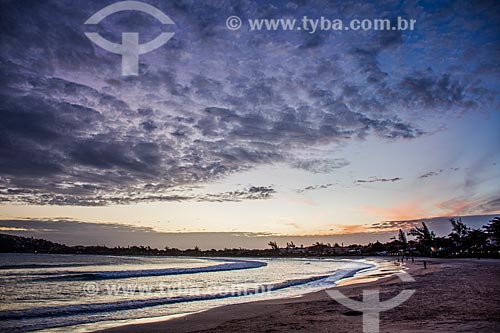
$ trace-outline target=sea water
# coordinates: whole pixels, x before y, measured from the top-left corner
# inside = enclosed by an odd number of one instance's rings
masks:
[[[205,310],[218,306],[264,299],[296,296],[334,286],[339,280],[373,268],[375,264],[361,260],[347,260],[300,258],[219,258],[161,257],[77,255],[29,254],[0,254],[0,331],[19,332],[42,330],[49,332],[81,332],[135,322],[140,319],[168,318]]]

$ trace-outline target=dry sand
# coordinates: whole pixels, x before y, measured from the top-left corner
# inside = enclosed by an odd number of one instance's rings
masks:
[[[403,282],[397,277],[386,277],[374,282],[353,281],[358,283],[337,287],[347,296],[361,301],[362,289],[380,289],[381,300],[395,297],[402,289],[415,289],[416,293],[406,302],[390,311],[380,313],[380,332],[478,332],[491,333],[500,332],[500,260],[435,259],[428,261],[427,269],[423,269],[422,262],[405,263],[408,272],[415,278],[416,282]],[[128,325],[100,331],[101,333],[172,332],[295,332],[362,332],[362,316],[341,305],[322,291],[295,298],[261,301],[225,306],[171,320],[141,324]]]

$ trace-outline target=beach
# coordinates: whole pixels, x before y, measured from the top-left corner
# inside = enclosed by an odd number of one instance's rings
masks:
[[[235,0],[1,0],[0,89],[0,333],[179,333],[316,332],[355,333],[461,332],[500,333],[500,61],[500,0],[386,1],[332,0],[239,1]]]
[[[415,282],[403,282],[396,276],[383,277],[375,281],[350,279],[344,280],[337,288],[348,297],[360,300],[363,289],[380,289],[380,300],[392,298],[405,289],[416,289],[415,293],[408,301],[397,307],[380,314],[380,332],[478,332],[491,333],[500,331],[500,315],[498,311],[500,304],[500,261],[484,259],[426,259],[428,268],[424,269],[422,259],[413,262],[407,260],[404,264],[405,270],[414,278]],[[134,324],[98,331],[102,333],[165,332],[362,332],[362,314],[338,304],[324,290],[299,297],[251,302],[214,308],[209,310],[170,320],[139,324]]]

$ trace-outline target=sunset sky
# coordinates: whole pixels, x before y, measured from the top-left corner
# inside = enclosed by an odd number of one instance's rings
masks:
[[[305,243],[319,240],[357,242],[388,240],[395,229],[409,227],[408,221],[449,216],[475,216],[468,219],[477,227],[487,223],[491,216],[500,213],[500,63],[500,7],[496,1],[413,1],[376,3],[352,1],[225,1],[145,1],[168,15],[176,25],[162,26],[155,18],[140,12],[118,12],[92,27],[82,24],[98,10],[117,1],[6,1],[0,3],[1,46],[0,51],[0,232],[41,237],[74,244],[164,244],[166,239],[180,248],[201,244],[205,247],[262,246],[269,237],[304,236]],[[413,31],[250,31],[245,20],[263,18],[301,18],[306,15],[312,18],[409,18],[417,20]],[[84,35],[94,30],[111,41],[121,42],[121,32],[139,32],[141,44],[153,39],[162,31],[175,33],[172,39],[156,50],[140,56],[139,76],[121,76],[121,56],[101,49]],[[235,32],[226,28],[226,18],[235,14],[243,19],[243,27]],[[446,219],[434,219],[434,227],[445,232]]]

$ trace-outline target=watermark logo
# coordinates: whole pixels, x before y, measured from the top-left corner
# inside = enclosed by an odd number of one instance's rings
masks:
[[[301,18],[276,18],[270,19],[250,18],[244,21],[238,16],[229,16],[226,20],[226,28],[233,31],[238,30],[246,23],[250,32],[261,31],[299,31],[306,32],[310,34],[327,31],[333,32],[346,31],[412,31],[416,29],[416,19],[409,19],[399,16],[394,19],[374,18],[356,19],[346,20],[338,18],[330,18],[322,16],[318,18],[312,18],[305,16]]]
[[[167,297],[179,298],[182,296],[198,299],[206,298],[209,299],[233,297],[239,297],[271,292],[274,288],[273,284],[269,285],[249,284],[240,285],[236,284],[229,286],[213,285],[215,286],[191,286],[187,287],[182,282],[172,283],[168,283],[160,282],[159,284],[143,283],[107,283],[87,282],[82,285],[82,290],[85,296],[92,297],[99,295],[116,296],[155,295],[159,295]],[[185,294],[187,289],[190,294]]]
[[[160,47],[173,37],[174,33],[163,32],[154,39],[144,44],[139,44],[139,34],[136,32],[122,32],[122,44],[113,43],[105,39],[99,33],[87,32],[84,34],[94,43],[100,47],[108,51],[122,56],[122,75],[138,75],[139,59],[139,55],[150,52]],[[146,13],[154,17],[163,24],[175,24],[167,15],[158,9],[148,4],[136,1],[121,1],[108,6],[102,9],[90,17],[84,24],[89,25],[94,25],[100,23],[103,19],[112,14],[122,11],[138,11]]]
[[[226,19],[226,27],[230,30],[237,30],[241,28],[242,24],[242,20],[237,16],[231,16]]]
[[[380,313],[394,308],[400,305],[406,301],[415,293],[415,289],[406,289],[402,291],[396,296],[385,301],[380,301],[380,293],[378,289],[363,290],[363,301],[356,301],[346,296],[338,290],[333,290],[326,290],[327,294],[339,303],[353,310],[362,312],[363,332],[366,333],[379,333],[380,325]],[[407,272],[403,272],[396,274],[403,282],[413,282],[415,281]]]

